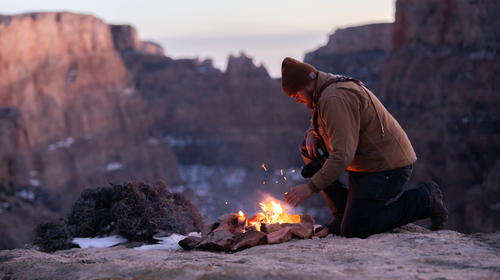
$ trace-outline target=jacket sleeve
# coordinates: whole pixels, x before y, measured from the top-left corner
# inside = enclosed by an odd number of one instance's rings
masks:
[[[330,146],[332,149],[329,156],[322,167],[311,179],[308,184],[314,192],[318,192],[333,183],[347,168],[353,160],[358,146],[360,125],[360,118],[359,105],[350,103],[344,99],[334,96],[327,98],[320,109],[320,118],[324,120],[325,126],[325,132],[330,140]]]

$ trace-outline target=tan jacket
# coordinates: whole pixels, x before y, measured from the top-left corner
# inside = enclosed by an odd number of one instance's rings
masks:
[[[318,129],[330,154],[323,166],[309,181],[308,186],[316,193],[325,188],[338,179],[342,172],[346,170],[360,172],[374,172],[385,171],[414,164],[416,160],[416,155],[406,133],[395,119],[386,109],[374,94],[353,82],[338,82],[328,86],[323,92],[317,104],[318,112]],[[319,71],[317,79],[316,90],[318,91],[325,82],[334,75]],[[382,141],[380,121],[374,108],[375,103],[385,130],[385,141]],[[372,97],[374,104],[370,99],[368,93]]]

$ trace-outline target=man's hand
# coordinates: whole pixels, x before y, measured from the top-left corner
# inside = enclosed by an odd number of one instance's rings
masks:
[[[317,158],[319,157],[318,151],[317,150],[319,146],[320,148],[321,143],[320,139],[314,135],[313,131],[309,131],[306,138],[306,146],[309,156]]]
[[[293,207],[296,207],[302,201],[308,198],[314,193],[309,187],[307,184],[302,184],[290,189],[292,190],[285,195],[285,200],[288,205],[290,205],[293,201],[297,200],[297,201]]]

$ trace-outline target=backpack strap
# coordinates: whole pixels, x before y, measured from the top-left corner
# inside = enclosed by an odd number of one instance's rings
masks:
[[[330,85],[335,83],[340,82],[350,81],[355,83],[362,87],[367,94],[371,101],[373,105],[380,123],[381,131],[382,141],[385,141],[385,134],[384,129],[379,112],[370,94],[365,89],[370,89],[359,80],[350,77],[346,77],[342,75],[343,76],[336,76],[326,81],[322,86],[318,92],[313,94],[313,105],[312,116],[313,124],[312,122],[313,128],[313,132],[323,143],[323,137],[319,134],[318,123],[317,125],[318,119],[318,114],[317,104],[324,90]]]

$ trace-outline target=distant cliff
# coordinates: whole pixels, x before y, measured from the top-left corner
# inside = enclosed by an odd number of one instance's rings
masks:
[[[210,61],[200,61],[196,59],[186,59],[176,60],[166,57],[159,57],[136,53],[123,54],[124,60],[135,80],[135,85],[153,113],[155,127],[162,131],[164,138],[171,142],[181,164],[193,164],[235,166],[250,168],[258,168],[264,163],[283,168],[301,164],[298,146],[309,123],[310,112],[302,106],[298,106],[293,99],[287,97],[281,90],[280,82],[272,79],[264,67],[254,65],[252,59],[243,54],[238,57],[230,56],[226,72],[222,72],[214,68]]]
[[[385,65],[388,54],[392,47],[392,23],[380,23],[341,29],[337,29],[329,38],[328,44],[320,48],[305,55],[304,61],[314,66],[319,70],[330,73],[340,74],[362,80],[365,84],[371,88],[377,84],[381,72]]]
[[[151,130],[152,116],[136,88],[115,45],[110,26],[93,16],[68,13],[35,13],[12,16],[0,16],[0,105],[13,108],[2,110],[4,116],[2,133],[1,184],[7,189],[24,187],[27,194],[33,187],[51,192],[56,200],[51,203],[58,206],[53,211],[65,213],[83,188],[131,179],[153,180],[162,179],[169,183],[177,182],[179,178],[176,159],[168,145],[158,140],[158,135]],[[9,205],[2,215],[2,229],[13,226],[7,224],[6,215],[16,215],[16,205]],[[7,198],[0,199],[7,203]]]
[[[393,40],[394,50],[388,58],[375,91],[407,131],[419,158],[414,170],[413,182],[420,182],[431,179],[441,185],[445,194],[445,200],[451,211],[449,227],[466,232],[500,230],[500,207],[495,207],[500,201],[500,186],[496,180],[496,187],[486,187],[489,174],[499,174],[493,170],[500,158],[500,95],[497,89],[500,88],[500,27],[500,6],[497,2],[484,0],[476,1],[457,0],[451,1],[439,1],[398,0],[396,4],[396,20],[394,24]],[[471,202],[470,191],[474,187],[475,197],[489,197]]]
[[[498,174],[498,162],[500,158],[500,149],[497,143],[500,139],[500,95],[496,89],[500,87],[500,27],[500,5],[494,1],[442,0],[427,1],[409,0],[397,0],[396,5],[396,21],[392,24],[377,24],[341,29],[332,34],[327,45],[306,55],[305,61],[316,66],[321,70],[354,77],[362,80],[373,89],[376,94],[401,124],[409,136],[418,157],[410,183],[411,188],[428,180],[434,180],[442,187],[445,201],[451,210],[450,219],[447,227],[466,232],[484,231],[489,232],[500,230],[500,186],[497,180],[493,180]]]

